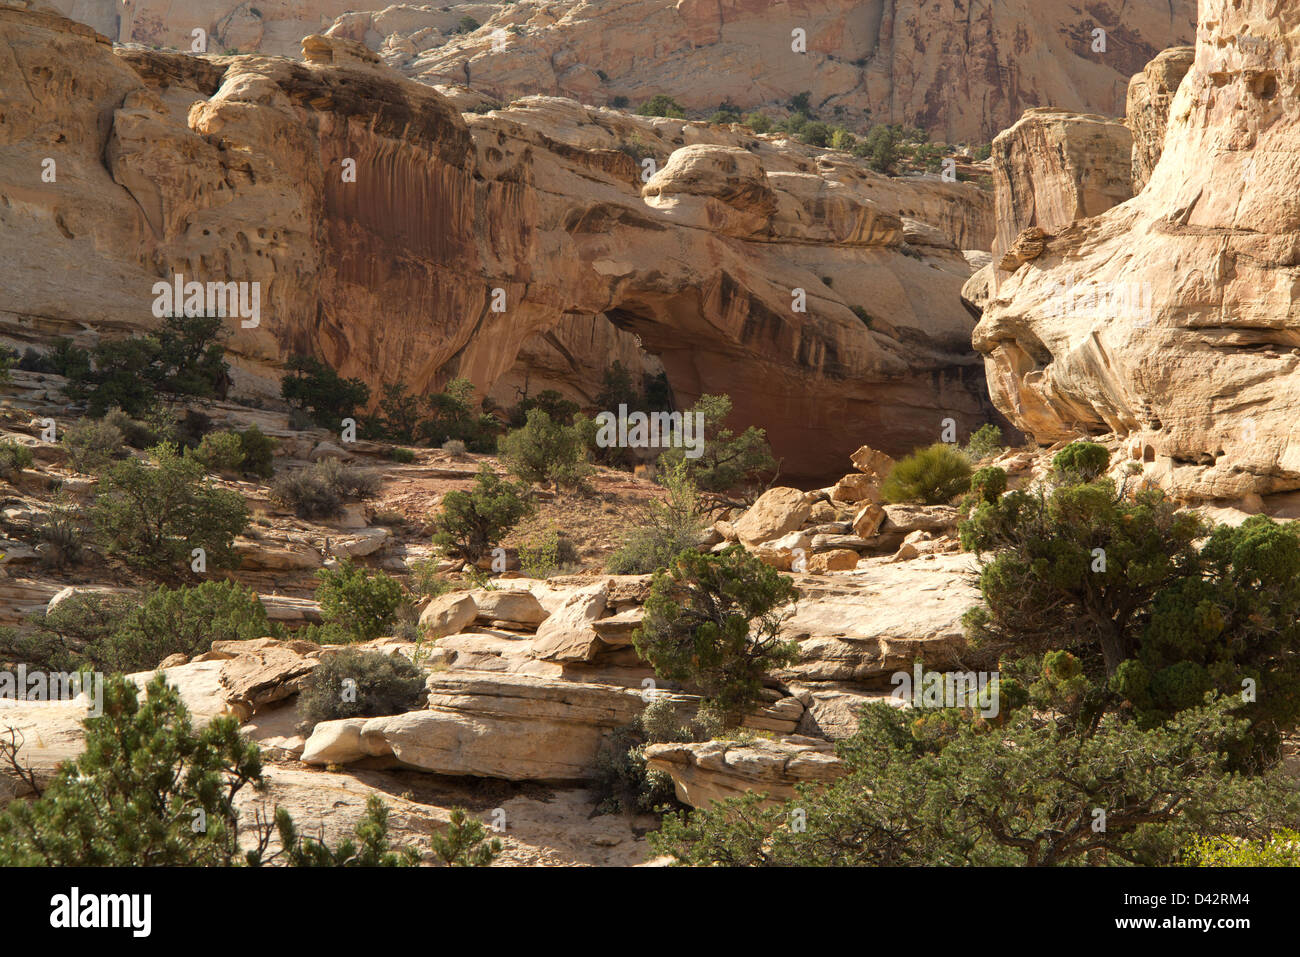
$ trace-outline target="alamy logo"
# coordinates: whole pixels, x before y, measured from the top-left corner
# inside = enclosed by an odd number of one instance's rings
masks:
[[[891,684],[896,686],[890,697],[913,707],[940,708],[971,708],[987,719],[999,714],[999,695],[996,673],[980,672],[945,672],[925,671],[918,661],[911,673],[900,671],[891,675]]]
[[[628,413],[626,404],[619,404],[617,415],[608,411],[599,412],[595,418],[598,429],[595,443],[602,448],[655,448],[684,447],[686,458],[695,459],[703,454],[704,432],[703,413],[660,412],[648,413],[640,411]]]
[[[256,328],[260,323],[260,305],[261,299],[260,282],[209,282],[205,284],[194,280],[185,282],[183,274],[177,273],[171,282],[162,280],[154,284],[152,291],[155,297],[152,308],[153,315],[157,318],[171,317],[182,314],[188,317],[206,316],[241,317],[241,328]]]
[[[51,899],[50,927],[58,929],[99,928],[130,928],[136,938],[148,937],[151,932],[151,894],[82,894],[77,886],[73,886],[68,894],[56,894]]]
[[[26,706],[74,701],[83,694],[87,699],[89,716],[97,717],[103,714],[103,674],[96,672],[58,672],[28,671],[25,665],[19,664],[15,671],[0,671],[0,709],[22,705]]]
[[[1131,321],[1138,326],[1147,326],[1153,317],[1153,288],[1150,282],[1076,282],[1072,273],[1065,283],[1054,283],[1047,304],[1047,314],[1056,318],[1066,317],[1081,319],[1110,319]]]

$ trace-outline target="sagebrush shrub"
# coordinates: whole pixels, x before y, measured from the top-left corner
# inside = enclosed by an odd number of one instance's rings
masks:
[[[33,453],[26,445],[10,440],[0,441],[0,477],[11,480],[19,475],[23,469],[30,468],[34,461]]]
[[[70,463],[76,471],[86,474],[94,474],[125,454],[127,443],[121,430],[108,419],[90,419],[86,418],[69,425],[63,432],[61,441],[67,450]]]
[[[271,487],[270,498],[279,506],[293,510],[299,518],[324,518],[338,515],[346,501],[374,497],[380,486],[379,477],[371,471],[346,466],[333,459],[326,459],[308,468],[283,472],[277,476]]]
[[[232,474],[239,472],[244,462],[243,442],[239,433],[232,431],[222,431],[208,434],[203,437],[197,448],[186,453],[191,456],[210,472]]]
[[[424,695],[425,678],[423,671],[403,655],[373,650],[345,649],[337,653],[326,655],[305,681],[298,699],[298,712],[306,722],[314,724],[322,721],[353,717],[371,717],[399,714],[418,708]],[[345,695],[345,681],[349,693]]]
[[[621,544],[608,561],[607,570],[615,574],[649,574],[666,567],[682,550],[695,549],[701,540],[705,522],[697,490],[684,466],[680,462],[665,473],[662,480],[669,493],[666,501],[650,501],[641,520],[626,532]]]

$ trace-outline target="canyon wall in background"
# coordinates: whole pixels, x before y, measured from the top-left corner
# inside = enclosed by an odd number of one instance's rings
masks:
[[[895,122],[924,127],[938,140],[986,142],[1034,106],[1117,115],[1123,112],[1129,79],[1162,49],[1192,40],[1196,19],[1196,0],[1145,2],[1058,0],[793,0],[524,0],[512,3],[359,4],[357,0],[54,0],[62,11],[118,41],[190,49],[193,28],[203,28],[211,39],[211,52],[261,52],[295,57],[304,34],[325,33],[363,42],[409,76],[433,83],[467,83],[502,100],[539,93],[568,97],[599,106],[625,96],[634,105],[660,92],[691,108],[712,112],[724,100],[742,108],[779,104],[804,91],[823,119],[848,123]],[[792,52],[793,30],[804,30],[805,53]]]
[[[18,348],[70,333],[86,340],[153,327],[153,283],[169,278],[260,283],[263,319],[256,329],[229,323],[237,390],[273,397],[285,356],[307,350],[373,385],[401,380],[419,394],[464,374],[484,393],[510,399],[522,383],[590,399],[605,363],[616,358],[665,370],[679,405],[707,392],[732,395],[735,424],[765,427],[791,478],[825,477],[864,441],[896,453],[937,439],[943,418],[955,418],[962,435],[991,415],[980,358],[969,348],[973,319],[960,300],[961,287],[993,241],[991,197],[972,184],[879,177],[848,157],[727,128],[631,116],[546,96],[523,99],[508,110],[463,115],[446,95],[396,74],[360,43],[314,36],[302,42],[306,62],[262,55],[219,57],[114,47],[84,26],[25,4],[0,6],[0,235],[8,252],[0,263],[0,334]],[[47,158],[58,167],[54,183],[41,176]],[[657,170],[642,182],[645,159]]]

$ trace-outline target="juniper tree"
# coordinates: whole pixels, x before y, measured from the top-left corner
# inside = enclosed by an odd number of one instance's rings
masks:
[[[961,526],[962,545],[987,557],[978,575],[982,600],[964,619],[972,642],[990,657],[1068,649],[1080,657],[1086,669],[1105,675],[1114,707],[1125,707],[1148,727],[1198,703],[1209,690],[1233,697],[1238,715],[1250,721],[1250,733],[1235,750],[1238,759],[1272,760],[1282,735],[1300,719],[1300,529],[1255,515],[1236,527],[1210,527],[1154,489],[1122,495],[1109,479],[1069,483],[1016,491],[980,504]],[[1062,472],[1078,474],[1080,462],[1074,461]],[[1083,472],[1095,472],[1100,459],[1094,459]]]
[[[533,507],[527,497],[529,489],[521,483],[512,483],[499,478],[487,463],[483,463],[469,492],[458,490],[447,493],[442,502],[442,510],[433,520],[435,531],[432,542],[450,554],[470,562],[478,562],[510,528],[532,513]]]
[[[734,544],[718,554],[703,554],[690,549],[682,551],[665,570],[655,573],[641,626],[632,635],[637,653],[654,667],[657,676],[665,681],[686,682],[699,687],[710,707],[726,717],[729,723],[737,723],[759,700],[764,679],[771,670],[790,663],[797,657],[797,644],[781,636],[786,606],[797,598],[797,591],[786,577]]]
[[[1225,834],[1257,840],[1291,820],[1300,808],[1295,785],[1279,770],[1255,778],[1232,772],[1222,747],[1243,732],[1224,701],[1184,711],[1166,725],[1146,730],[1111,713],[1088,735],[1028,708],[1019,709],[1000,727],[955,720],[952,732],[938,739],[914,733],[915,713],[877,704],[864,707],[859,732],[838,747],[848,773],[829,785],[799,785],[795,799],[768,804],[757,792],[716,802],[710,808],[669,816],[649,840],[654,850],[684,864],[741,866],[1056,865],[1079,863],[1169,864],[1197,837]]]

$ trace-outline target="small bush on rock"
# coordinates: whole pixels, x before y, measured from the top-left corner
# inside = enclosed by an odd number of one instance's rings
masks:
[[[81,419],[64,429],[61,441],[67,450],[70,463],[75,470],[84,474],[94,474],[125,454],[127,443],[121,430],[108,419]]]
[[[978,428],[971,436],[965,449],[966,454],[974,463],[998,455],[1003,450],[1002,434],[1000,429],[991,423],[986,423]]]
[[[464,808],[452,808],[446,834],[433,834],[430,839],[435,855],[448,866],[471,867],[489,867],[502,850],[502,842],[497,838],[488,838],[483,823],[470,817]]]
[[[1110,453],[1102,446],[1092,442],[1077,441],[1069,444],[1055,455],[1052,462],[1054,472],[1062,483],[1090,482],[1104,473],[1109,463]]]
[[[207,470],[214,473],[237,474],[244,462],[243,444],[240,434],[232,431],[213,432],[203,437],[197,448],[186,453],[197,461]]]
[[[927,448],[919,450],[899,461],[881,486],[881,494],[886,502],[895,503],[913,502],[928,505],[945,504],[970,486],[971,470],[969,460],[955,447],[946,443],[936,443]]]
[[[714,555],[684,550],[666,570],[655,573],[642,624],[632,635],[637,653],[653,667],[660,680],[690,682],[700,688],[710,709],[724,715],[728,725],[736,724],[758,702],[765,676],[773,669],[792,663],[797,658],[797,644],[781,637],[784,608],[798,597],[789,579],[736,545]]]
[[[694,549],[700,542],[705,522],[697,490],[684,465],[679,462],[667,471],[662,480],[669,493],[666,501],[650,501],[643,520],[627,532],[622,543],[608,561],[608,570],[614,574],[649,574],[666,567],[683,550]]]
[[[325,657],[305,681],[298,700],[299,714],[312,725],[322,721],[353,717],[371,717],[400,714],[418,708],[424,695],[425,678],[422,670],[401,654],[391,654],[374,650],[347,649]]]
[[[30,468],[34,462],[34,457],[31,449],[27,446],[11,440],[0,441],[0,476],[11,481],[19,475],[23,469]]]

